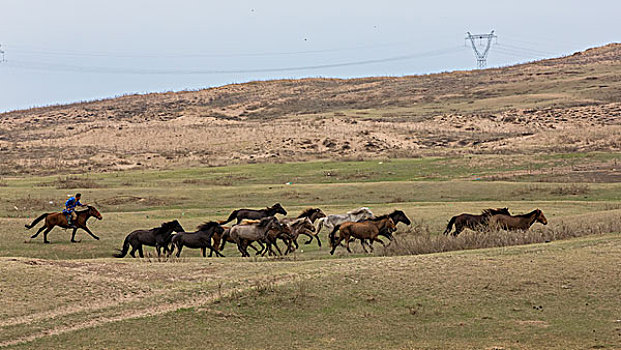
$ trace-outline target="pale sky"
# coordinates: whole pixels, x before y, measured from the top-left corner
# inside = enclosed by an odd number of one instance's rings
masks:
[[[172,1],[0,0],[0,49],[5,51],[6,62],[0,63],[0,111],[110,97],[125,94],[199,89],[231,83],[281,78],[328,77],[398,76],[475,68],[477,64],[469,44],[465,47],[465,32],[487,33],[494,29],[498,36],[489,53],[488,66],[500,66],[547,57],[553,57],[621,40],[619,17],[621,1],[538,0],[504,1],[352,1],[213,1],[179,0]]]

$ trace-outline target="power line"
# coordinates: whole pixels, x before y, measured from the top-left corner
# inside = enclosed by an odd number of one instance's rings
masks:
[[[459,52],[463,49],[459,47],[453,47],[420,53],[376,59],[347,62],[321,64],[317,65],[298,66],[288,67],[275,67],[252,69],[215,70],[195,69],[146,69],[126,68],[95,66],[80,66],[28,61],[19,61],[13,60],[6,65],[13,68],[22,69],[50,71],[58,71],[92,73],[117,74],[158,75],[188,75],[192,74],[197,75],[230,74],[255,73],[286,72],[306,70],[312,70],[366,65],[409,60],[416,58],[431,57],[444,55]]]
[[[160,54],[162,53],[153,54],[116,53],[112,52],[98,51],[47,50],[49,49],[20,45],[10,45],[18,48],[17,52],[21,53],[41,55],[58,56],[93,57],[126,58],[192,58],[243,57],[285,56],[290,55],[298,55],[337,52],[365,49],[370,49],[401,46],[407,44],[405,41],[385,44],[357,46],[311,50],[264,52],[249,52],[233,54],[197,53],[175,54]]]

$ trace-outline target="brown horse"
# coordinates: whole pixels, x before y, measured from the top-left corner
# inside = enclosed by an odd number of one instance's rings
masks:
[[[449,235],[452,228],[455,224],[455,230],[451,235],[456,236],[463,231],[464,228],[468,228],[474,231],[479,231],[488,227],[488,222],[490,217],[497,214],[501,214],[510,215],[508,208],[490,208],[482,211],[482,214],[478,215],[463,213],[451,218],[444,233],[445,235]]]
[[[294,245],[297,250],[299,247],[297,240],[300,235],[304,235],[312,238],[316,233],[316,229],[313,223],[309,217],[302,217],[289,222],[287,225],[291,228],[291,243],[293,243],[293,246],[290,244],[285,254],[287,254],[294,251],[293,247]]]
[[[526,214],[511,216],[513,215],[499,214],[494,215],[489,218],[489,226],[495,228],[511,231],[512,230],[521,230],[525,231],[529,229],[535,222],[539,222],[543,224],[543,225],[547,225],[547,219],[543,213],[540,209],[536,209]]]
[[[37,218],[29,225],[25,225],[26,229],[31,229],[41,220],[45,219],[45,223],[35,234],[31,236],[32,239],[36,238],[44,230],[44,243],[50,243],[47,238],[48,233],[56,226],[67,229],[68,228],[72,228],[68,223],[65,213],[59,212],[57,213],[44,213]],[[77,218],[74,222],[75,227],[72,232],[71,243],[79,242],[75,240],[76,231],[80,229],[84,230],[95,239],[99,241],[99,237],[92,233],[86,225],[89,218],[92,217],[102,220],[102,216],[96,208],[92,206],[85,206],[86,210],[76,210]]]
[[[352,252],[349,246],[350,238],[356,238],[361,240],[363,244],[363,248],[366,253],[367,251],[364,245],[365,240],[376,241],[381,243],[385,247],[385,243],[377,238],[380,234],[384,235],[392,241],[392,237],[391,233],[397,228],[394,222],[388,215],[384,218],[376,221],[371,220],[360,222],[346,222],[336,227],[331,234],[331,241],[332,249],[330,253],[333,256],[336,247],[340,245],[341,241],[345,242],[347,251],[351,253]],[[338,240],[335,240],[334,232],[340,231]]]

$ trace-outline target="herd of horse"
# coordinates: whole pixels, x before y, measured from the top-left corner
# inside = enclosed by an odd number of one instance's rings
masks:
[[[286,255],[299,248],[298,239],[301,235],[309,237],[305,244],[310,244],[314,239],[321,248],[319,233],[323,228],[329,229],[330,255],[339,247],[344,246],[351,254],[350,243],[359,240],[363,250],[367,253],[367,245],[372,252],[374,242],[387,246],[380,236],[392,241],[398,224],[412,225],[411,221],[403,211],[395,210],[390,214],[375,216],[367,206],[344,213],[326,215],[320,208],[309,208],[303,211],[295,218],[287,217],[287,211],[277,202],[274,206],[263,209],[242,209],[234,210],[225,221],[210,221],[198,226],[195,232],[186,232],[177,219],[151,229],[133,231],[127,235],[119,252],[115,257],[121,258],[127,255],[144,257],[143,246],[155,246],[158,255],[165,254],[179,257],[183,248],[201,249],[204,258],[209,248],[209,256],[224,256],[222,252],[227,242],[235,244],[243,257],[249,257],[248,248],[252,248],[258,255]],[[547,220],[542,211],[537,209],[525,214],[512,215],[507,208],[484,209],[480,215],[461,214],[451,218],[445,231],[445,235],[457,236],[466,228],[476,231],[481,231],[492,228],[508,230],[527,230],[536,222],[546,225]],[[59,213],[45,213],[38,217],[29,225],[25,225],[27,229],[31,229],[44,219],[44,223],[31,238],[35,238],[43,231],[45,243],[50,243],[47,238],[48,233],[56,226],[73,229],[71,242],[76,242],[75,237],[77,229],[82,229],[98,240],[99,238],[88,229],[87,222],[91,216],[101,220],[102,216],[94,206],[84,206],[79,210],[73,227],[68,224],[65,214]],[[283,252],[277,244],[278,240],[283,241],[287,248]],[[230,226],[223,226],[232,221],[236,223]],[[286,217],[279,219],[275,216],[279,214]]]

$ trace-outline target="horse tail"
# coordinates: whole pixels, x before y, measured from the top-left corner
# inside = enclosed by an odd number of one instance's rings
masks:
[[[31,229],[32,228],[39,222],[45,218],[50,214],[48,213],[44,213],[34,220],[30,225],[26,224],[25,226],[27,229]]]
[[[339,224],[340,225],[336,225],[332,231],[330,232],[329,237],[331,245],[331,247],[334,247],[335,243],[335,233],[339,230],[341,225]]]
[[[120,253],[116,254],[114,254],[114,257],[118,258],[122,258],[125,257],[129,249],[129,244],[130,246],[129,239],[130,235],[128,235],[125,239],[123,245],[122,250],[120,250]]]
[[[225,224],[235,219],[239,210],[234,210],[229,216],[227,220],[225,221],[219,221],[218,223],[222,225],[223,224]]]
[[[443,234],[446,235],[448,235],[452,229],[452,227],[456,219],[456,216],[455,216],[451,218],[448,224],[446,229]]]

